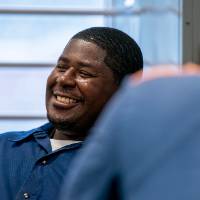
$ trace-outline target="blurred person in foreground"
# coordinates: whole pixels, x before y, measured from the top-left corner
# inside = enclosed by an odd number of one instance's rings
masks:
[[[200,110],[199,106],[200,98],[200,70],[199,66],[193,64],[189,64],[181,71],[180,69],[156,68],[146,72],[142,77],[140,73],[134,75],[125,81],[121,88],[109,104],[98,120],[92,131],[93,132],[88,139],[80,153],[73,163],[74,170],[67,179],[62,191],[60,200],[118,200],[199,200],[200,198],[200,134]]]
[[[85,140],[90,129],[104,106],[113,94],[118,88],[124,76],[142,69],[143,63],[142,54],[139,47],[133,39],[122,31],[113,28],[103,27],[94,27],[82,31],[74,35],[66,46],[50,76],[48,77],[46,91],[46,103],[47,115],[50,122],[38,128],[27,131],[5,133],[0,135],[0,198],[4,200],[38,199],[45,200],[54,200],[58,199],[58,193],[62,184],[64,175],[73,171],[69,164],[81,147],[81,141]]]

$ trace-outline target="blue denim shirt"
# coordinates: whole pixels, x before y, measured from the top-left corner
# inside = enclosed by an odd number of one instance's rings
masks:
[[[115,97],[101,115],[78,155],[73,162],[73,172],[66,177],[66,182],[63,186],[60,200],[120,200],[200,200],[200,110],[199,106],[200,98],[200,76],[185,76],[180,77],[162,78],[150,81],[134,87],[132,83],[124,82],[123,86],[118,92]]]
[[[34,200],[38,199],[47,200],[55,200],[62,184],[64,175],[69,171],[69,174],[72,169],[70,169],[69,165],[72,159],[80,148],[81,143],[72,144],[64,147],[53,152],[51,146],[49,137],[49,133],[54,127],[50,124],[46,124],[40,127],[29,131],[17,132],[11,132],[0,134],[0,195],[2,200],[16,200],[29,199]]]

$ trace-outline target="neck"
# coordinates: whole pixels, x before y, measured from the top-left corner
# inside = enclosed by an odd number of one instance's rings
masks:
[[[53,139],[62,140],[74,140],[81,141],[85,140],[85,138],[87,134],[85,134],[81,133],[81,134],[76,132],[70,131],[60,130],[56,129],[54,130]]]

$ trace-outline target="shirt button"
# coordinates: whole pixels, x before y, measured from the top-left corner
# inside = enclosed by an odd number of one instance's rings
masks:
[[[43,160],[42,163],[44,165],[48,162],[45,160]]]
[[[24,198],[27,199],[29,198],[29,194],[28,193],[24,193]]]

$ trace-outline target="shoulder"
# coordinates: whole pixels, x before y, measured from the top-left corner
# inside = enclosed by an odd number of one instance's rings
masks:
[[[41,126],[30,130],[24,131],[13,131],[2,133],[0,135],[0,142],[5,140],[18,141],[19,141],[26,138],[35,133],[40,132],[48,132],[52,127],[53,126],[49,123],[47,124],[45,124]]]
[[[0,136],[0,155],[1,157],[7,155],[9,155],[11,153],[11,149],[13,149],[13,144],[15,144],[14,140],[15,138],[19,138],[20,136],[24,134],[24,132],[20,131],[11,131],[13,132],[9,132],[1,133]]]
[[[26,131],[12,131],[8,132],[2,133],[0,135],[0,140],[9,139],[13,139],[11,138],[16,137],[21,135]]]

